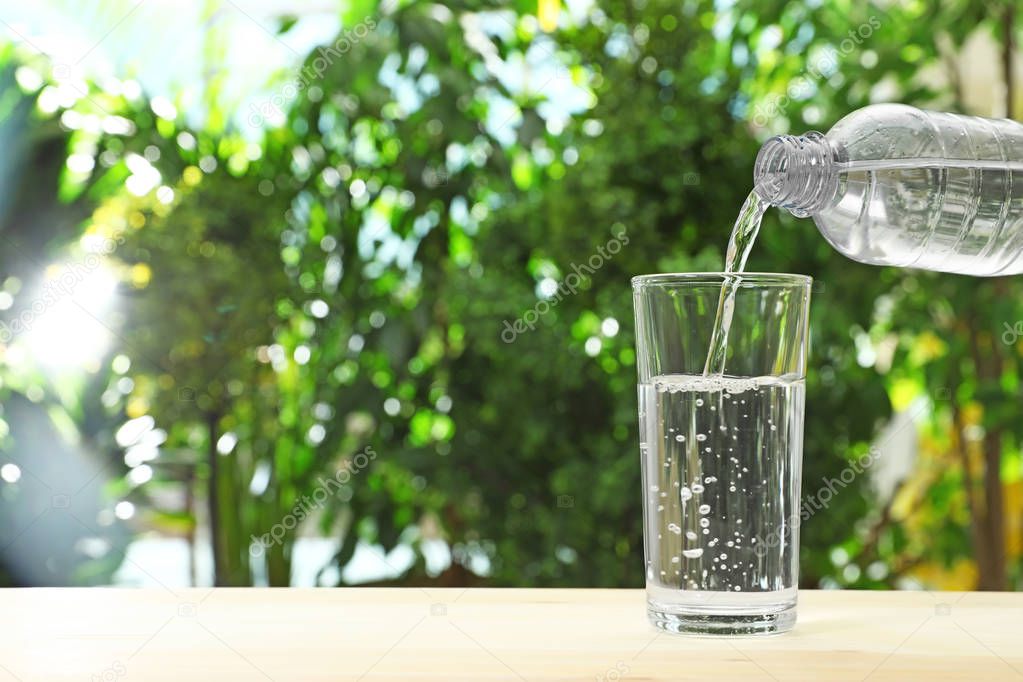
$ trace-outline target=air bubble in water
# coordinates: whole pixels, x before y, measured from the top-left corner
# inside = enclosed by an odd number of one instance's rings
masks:
[[[704,434],[701,433],[696,435],[696,440],[700,442],[704,442],[707,438],[708,437]]]
[[[699,522],[700,526],[705,529],[709,527],[710,523],[709,519],[705,518],[701,518]]]
[[[710,507],[708,504],[704,504],[699,507],[699,513],[704,515],[709,513],[710,511]]]
[[[675,440],[678,442],[684,442],[685,438],[683,434],[679,434],[675,436]]]
[[[700,548],[694,549],[687,549],[682,551],[682,554],[687,558],[697,558],[702,556],[704,550]]]
[[[672,523],[668,525],[668,529],[669,531],[678,535],[681,535],[681,529],[677,524],[673,523]]]
[[[683,486],[680,491],[680,498],[682,502],[684,502],[692,498],[693,494],[689,487]]]
[[[705,401],[701,398],[697,398],[695,402],[696,406],[701,407],[699,406],[703,406],[704,402]]]
[[[704,486],[701,484],[697,482],[692,485],[692,491],[694,494],[698,494],[704,492]]]
[[[692,540],[694,540],[698,538],[697,534],[693,531],[686,531],[686,535],[687,539]]]

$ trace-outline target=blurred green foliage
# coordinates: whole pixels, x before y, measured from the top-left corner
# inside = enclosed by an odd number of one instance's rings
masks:
[[[484,9],[416,2],[388,8],[370,1],[346,6],[343,54],[315,51],[274,93],[289,93],[281,124],[254,135],[211,98],[207,127],[191,130],[183,114],[93,85],[65,114],[35,107],[55,83],[15,86],[12,73],[21,61],[44,73],[46,61],[5,49],[1,131],[30,173],[15,179],[8,166],[0,202],[0,235],[18,248],[3,249],[0,274],[13,297],[41,263],[92,238],[112,240],[124,310],[103,322],[117,335],[111,355],[71,388],[0,358],[3,397],[59,412],[120,478],[129,472],[115,433],[127,419],[151,418],[167,433],[150,482],[108,484],[106,495],[136,504],[134,527],[194,538],[200,517],[211,525],[217,584],[290,583],[295,530],[254,553],[250,547],[342,470],[353,471],[347,485],[324,500],[317,531],[339,541],[322,581],[336,583],[361,542],[384,549],[409,544],[418,558],[398,584],[639,586],[643,579],[630,276],[649,272],[719,270],[728,230],[750,186],[752,163],[761,140],[773,133],[827,128],[843,114],[881,98],[960,111],[959,81],[921,75],[956,68],[957,50],[980,27],[1004,43],[999,22],[973,3],[734,2],[606,1],[582,13],[562,7],[560,27],[547,34],[538,27],[535,4]],[[803,491],[814,492],[864,452],[893,411],[926,406],[917,468],[888,496],[878,496],[860,476],[803,525],[802,584],[883,587],[916,582],[1006,589],[1019,583],[1019,541],[1005,543],[1020,503],[1019,345],[998,344],[1003,323],[1023,319],[1019,284],[869,268],[836,255],[808,223],[771,211],[748,269],[807,273],[815,276]],[[123,554],[123,538],[100,558],[68,558],[80,573],[53,569],[46,580],[7,568],[10,582],[108,579]],[[27,492],[0,482],[0,514],[18,540]],[[609,254],[573,295],[549,299],[550,290],[605,248]],[[427,571],[421,543],[438,538],[450,546],[454,562],[439,575]],[[0,451],[29,471],[36,453],[4,428]],[[138,197],[123,188],[149,166],[162,180]],[[89,172],[60,171],[70,153],[95,159]],[[503,332],[533,311],[546,311],[513,339]],[[167,508],[165,491],[185,489],[186,507]],[[578,101],[566,119],[551,105],[570,96]],[[357,459],[367,446],[377,454],[365,467]],[[546,22],[560,5],[543,0]],[[127,126],[88,125],[115,118]],[[539,62],[544,81],[529,80]]]

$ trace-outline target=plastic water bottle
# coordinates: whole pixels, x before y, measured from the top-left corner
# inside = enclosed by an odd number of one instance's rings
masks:
[[[800,217],[812,216],[820,232],[840,253],[860,262],[984,276],[1009,275],[1023,272],[1023,125],[1016,122],[925,111],[902,105],[884,104],[865,107],[843,118],[826,134],[811,132],[801,136],[778,136],[767,141],[758,154],[754,174],[756,192],[767,203],[781,207]]]

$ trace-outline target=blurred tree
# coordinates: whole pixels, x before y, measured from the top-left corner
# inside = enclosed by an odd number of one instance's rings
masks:
[[[834,266],[849,274],[862,269],[867,277],[854,289],[824,274],[825,295],[856,291],[861,306],[856,316],[842,320],[835,305],[825,312],[835,331],[853,334],[844,355],[867,370],[871,387],[885,386],[894,410],[913,418],[897,422],[904,430],[926,425],[920,453],[887,452],[912,471],[873,509],[863,509],[853,533],[839,542],[830,523],[831,543],[836,551],[813,562],[845,585],[912,584],[921,576],[932,582],[945,571],[962,581],[943,584],[955,588],[1004,589],[1008,588],[1004,488],[1018,489],[1021,464],[1018,433],[1008,407],[1018,402],[1019,353],[1001,343],[996,331],[1020,318],[1020,311],[1010,302],[1020,298],[1008,279],[985,280],[904,270],[869,271],[841,260]],[[834,3],[808,14],[808,8],[790,4],[781,11],[776,28],[796,39],[769,59],[757,60],[757,76],[744,81],[744,90],[752,95],[752,121],[778,132],[808,124],[825,130],[841,115],[873,101],[896,100],[929,108],[985,115],[1014,113],[1015,16],[1011,2],[993,9],[980,3],[934,2],[886,6],[865,5],[858,14]],[[970,41],[978,36],[1000,44],[1002,75],[991,111],[964,111],[962,54]],[[820,382],[838,368],[843,380],[825,382],[839,388],[850,370],[825,363],[815,377]],[[976,570],[963,572],[964,547],[971,546]],[[819,306],[813,324],[818,343],[821,329],[829,329]],[[813,519],[806,525],[805,544],[825,539],[813,534],[818,525]],[[808,423],[812,425],[819,395],[809,394]],[[1013,559],[1015,586],[1019,578],[1019,550]],[[785,63],[803,72],[795,77],[785,75]],[[1020,509],[1016,509],[1013,538],[1019,535]],[[813,30],[799,22],[812,16]],[[843,297],[841,309],[849,310],[849,300]],[[864,414],[867,400],[854,410]],[[808,468],[814,464],[808,445]]]
[[[94,204],[85,182],[82,193],[72,197],[63,195],[61,179],[68,173],[66,163],[75,135],[56,118],[40,113],[38,101],[42,84],[36,70],[44,64],[41,58],[28,59],[30,68],[10,45],[0,45],[0,145],[5,151],[0,170],[0,465],[9,467],[0,487],[0,584],[30,585],[107,584],[124,557],[129,534],[123,524],[115,521],[104,489],[116,468],[119,455],[112,433],[123,419],[120,404],[104,405],[101,396],[107,388],[108,372],[69,377],[48,371],[41,365],[61,360],[45,355],[55,347],[31,335],[44,312],[69,299],[89,269],[77,244],[80,224]],[[60,290],[48,277],[66,269],[77,277]],[[110,517],[106,528],[96,528],[103,515]]]
[[[749,187],[757,144],[771,133],[829,128],[841,114],[887,98],[942,109],[962,109],[956,56],[977,29],[1001,42],[1011,65],[1014,15],[1007,9],[990,18],[980,4],[943,1],[894,4],[611,1],[583,10],[546,1],[486,10],[413,2],[398,7],[353,2],[336,43],[317,50],[275,92],[286,105],[285,125],[265,131],[238,130],[211,94],[205,130],[189,130],[178,112],[140,101],[102,101],[131,126],[131,135],[74,133],[66,145],[97,160],[89,173],[65,174],[60,196],[72,207],[104,202],[83,225],[84,236],[117,239],[127,303],[120,350],[132,359],[125,418],[146,419],[167,430],[154,481],[126,490],[163,533],[196,526],[194,510],[162,510],[150,488],[203,481],[218,584],[289,583],[296,528],[313,526],[339,541],[321,582],[344,582],[358,544],[384,552],[439,539],[451,546],[452,564],[439,573],[420,550],[400,583],[638,586],[643,582],[629,277],[650,271],[719,270],[728,230]],[[862,266],[835,254],[808,223],[771,211],[749,269],[811,273],[816,278],[803,492],[813,495],[864,454],[894,412],[891,430],[924,428],[910,472],[880,492],[860,475],[803,523],[803,585],[878,587],[925,583],[994,589],[1018,585],[1021,508],[1018,403],[1021,318],[1016,284]],[[253,543],[279,527],[287,531],[271,542]],[[75,238],[77,218],[62,229]]]

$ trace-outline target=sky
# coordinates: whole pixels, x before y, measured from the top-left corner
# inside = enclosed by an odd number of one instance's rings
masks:
[[[135,78],[148,96],[167,96],[182,110],[201,117],[203,83],[210,74],[205,64],[212,63],[226,75],[224,101],[245,107],[247,99],[270,91],[272,76],[297,67],[301,60],[314,46],[328,42],[341,29],[337,2],[309,2],[302,4],[302,15],[285,35],[277,35],[278,16],[295,11],[295,4],[271,0],[230,0],[219,2],[182,2],[178,0],[113,0],[102,3],[77,3],[49,0],[22,2],[0,0],[0,35],[28,51],[49,55],[57,78],[87,78],[101,82],[106,78]],[[224,51],[222,55],[210,54],[211,49]]]

